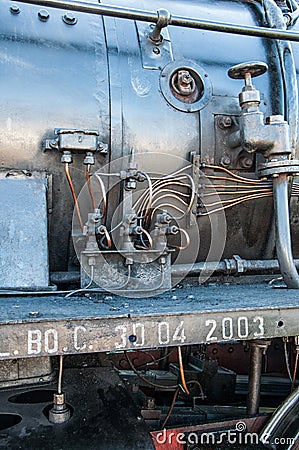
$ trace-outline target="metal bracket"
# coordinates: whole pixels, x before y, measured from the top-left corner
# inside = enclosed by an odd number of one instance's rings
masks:
[[[148,24],[144,22],[136,21],[136,25],[138,36],[143,68],[160,70],[174,60],[171,41],[168,30],[166,27],[167,23],[160,28],[158,20],[157,25],[153,24],[148,25]],[[163,19],[163,25],[165,22]]]
[[[224,259],[224,261],[226,265],[227,274],[230,275],[232,274],[236,276],[244,273],[246,270],[244,263],[244,260],[238,255],[233,255],[233,258],[231,259]]]
[[[79,152],[98,152],[106,155],[108,152],[108,144],[104,144],[99,137],[99,131],[93,130],[69,129],[65,129],[55,129],[54,132],[57,137],[53,139],[48,140],[48,139],[43,142],[43,147],[44,151],[51,150]]]

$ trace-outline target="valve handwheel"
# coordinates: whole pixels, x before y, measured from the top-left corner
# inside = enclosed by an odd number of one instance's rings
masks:
[[[253,106],[258,107],[260,103],[260,93],[252,84],[252,78],[257,77],[265,73],[268,69],[267,63],[256,61],[252,62],[247,62],[236,65],[232,67],[228,71],[228,76],[233,79],[244,79],[245,81],[242,91],[239,95],[239,103],[242,109]]]
[[[251,78],[253,78],[259,76],[265,73],[268,69],[268,65],[263,62],[256,61],[252,62],[248,62],[239,64],[232,67],[228,70],[228,76],[233,79],[246,79],[249,74]]]

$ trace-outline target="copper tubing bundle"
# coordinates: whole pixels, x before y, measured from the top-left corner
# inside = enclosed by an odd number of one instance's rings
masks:
[[[218,184],[214,183],[208,184],[201,184],[201,191],[212,190],[212,192],[202,192],[200,196],[204,207],[206,211],[199,214],[199,216],[207,216],[213,213],[218,212],[248,201],[272,196],[272,183],[267,181],[258,180],[254,180],[240,176],[225,168],[220,166],[206,164],[202,164],[202,168],[208,168],[223,171],[230,176],[214,175],[207,175],[208,179],[224,181],[231,183],[232,184]],[[217,202],[207,202],[205,198],[217,196]],[[232,197],[228,199],[220,199],[219,196],[228,196]]]

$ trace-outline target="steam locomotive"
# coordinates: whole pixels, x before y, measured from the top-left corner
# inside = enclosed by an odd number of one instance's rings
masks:
[[[186,0],[138,3],[128,0],[78,2],[74,0],[3,0],[0,5],[1,70],[0,147],[1,162],[0,181],[0,310],[0,399],[1,446],[5,448],[189,449],[244,448],[296,449],[299,444],[299,399],[298,376],[299,342],[299,251],[298,83],[299,57],[298,6],[295,0]]]

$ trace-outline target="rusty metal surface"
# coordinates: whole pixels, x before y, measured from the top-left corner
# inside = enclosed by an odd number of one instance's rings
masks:
[[[94,295],[90,298],[84,297],[74,297],[68,298],[51,296],[40,298],[33,297],[1,298],[0,313],[1,318],[0,333],[1,340],[0,357],[3,359],[61,354],[70,354],[161,347],[202,343],[230,342],[297,335],[299,334],[298,318],[299,298],[298,292],[293,290],[276,289],[261,285],[246,285],[242,286],[219,286],[182,288],[159,296],[146,299],[137,299],[121,298],[111,295]]]
[[[57,386],[56,382],[37,388],[0,391],[0,425],[1,429],[0,442],[0,449],[24,449],[54,450],[67,449],[78,450],[84,449],[95,450],[150,450],[154,448],[150,434],[138,408],[132,400],[129,392],[124,383],[113,369],[101,368],[84,368],[83,374],[80,368],[64,369],[63,386],[67,404],[71,407],[72,416],[69,421],[62,424],[54,425],[48,421],[47,415],[53,403],[53,395],[56,391]],[[13,421],[15,417],[22,421],[13,425]]]

